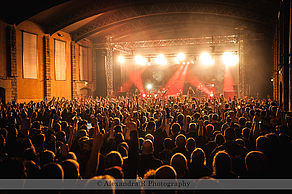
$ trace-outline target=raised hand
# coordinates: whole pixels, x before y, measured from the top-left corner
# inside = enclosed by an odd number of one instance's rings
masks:
[[[61,156],[63,157],[67,157],[69,152],[69,148],[68,144],[64,144],[66,143],[62,144],[61,151]]]
[[[104,140],[104,137],[105,135],[101,133],[98,133],[94,135],[93,140],[92,148],[98,150],[96,151],[100,151],[101,148]]]
[[[21,132],[24,134],[22,135],[28,136],[29,134],[30,125],[30,121],[29,118],[25,118],[21,120]]]
[[[89,159],[88,159],[85,171],[85,178],[90,178],[96,175],[97,170],[99,163],[99,156],[100,150],[102,146],[104,138],[104,135],[100,133],[96,134],[94,134],[92,147]]]

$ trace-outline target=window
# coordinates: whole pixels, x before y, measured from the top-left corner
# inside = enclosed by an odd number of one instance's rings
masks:
[[[38,60],[37,53],[38,55],[37,44],[37,35],[35,34],[24,32],[22,33],[23,47],[23,71],[23,78],[33,79],[37,79],[38,77]]]
[[[56,40],[55,41],[55,80],[66,80],[66,43],[64,41]]]
[[[88,81],[89,74],[88,61],[88,48],[86,47],[80,46],[79,53],[79,64],[80,76],[80,80]]]

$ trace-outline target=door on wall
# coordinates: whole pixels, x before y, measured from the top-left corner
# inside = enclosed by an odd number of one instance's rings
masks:
[[[1,87],[0,88],[0,102],[5,103],[5,89]]]

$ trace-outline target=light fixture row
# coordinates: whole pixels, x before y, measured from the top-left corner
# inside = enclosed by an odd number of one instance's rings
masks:
[[[233,66],[239,63],[239,55],[233,52],[224,52],[222,56],[221,57],[224,64],[229,67],[232,66]],[[200,55],[199,59],[201,64],[204,66],[211,66],[215,64],[215,59],[207,52],[202,52]],[[155,64],[163,66],[167,65],[167,59],[164,54],[159,54],[155,59]],[[147,64],[148,62],[147,58],[144,57],[140,55],[138,55],[134,57],[135,64],[142,66],[148,65]],[[190,62],[186,62],[186,55],[183,53],[178,53],[175,59],[175,63],[178,64],[184,63],[182,64],[185,64]],[[121,64],[125,63],[125,61],[126,61],[124,56],[120,55],[119,57],[118,55],[117,61]]]

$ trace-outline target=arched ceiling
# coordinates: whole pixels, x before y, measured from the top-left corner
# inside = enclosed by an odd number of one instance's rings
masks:
[[[110,36],[116,41],[156,39],[183,37],[196,37],[204,35],[212,35],[229,34],[234,33],[236,28],[243,27],[250,31],[263,32],[272,31],[279,2],[279,0],[178,0],[78,0],[64,1],[42,0],[34,3],[34,9],[23,9],[23,12],[15,13],[6,11],[10,14],[0,17],[7,22],[17,24],[28,18],[32,21],[40,25],[46,33],[52,34],[58,30],[62,30],[71,34],[73,40],[77,41],[83,38],[87,38],[101,42],[105,41],[105,36]],[[28,2],[34,2],[29,0]]]
[[[109,35],[116,41],[139,40],[176,38],[193,37],[197,37],[217,35],[226,35],[235,33],[235,28],[241,26],[245,26],[248,24],[243,22],[239,22],[233,19],[228,18],[224,18],[212,15],[198,15],[182,13],[169,14],[150,16],[139,18],[133,19],[129,22],[121,22],[118,24],[106,26],[93,31],[88,33],[76,31],[72,32],[72,37],[76,39],[87,37],[91,38],[95,40],[102,40],[105,36]],[[248,25],[254,28],[257,26]]]

